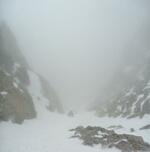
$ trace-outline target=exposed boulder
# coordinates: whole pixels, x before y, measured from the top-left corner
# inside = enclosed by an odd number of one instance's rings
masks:
[[[135,132],[135,129],[134,128],[130,128],[130,132]]]
[[[136,136],[128,134],[118,134],[113,131],[114,130],[110,130],[100,127],[93,127],[89,126],[84,128],[83,126],[80,126],[76,128],[69,131],[73,131],[74,133],[75,134],[71,137],[74,138],[78,138],[83,141],[84,146],[85,145],[92,146],[100,144],[103,147],[111,148],[114,147],[121,150],[121,152],[139,152],[143,151],[147,152],[150,151],[150,144],[146,143],[141,136]]]

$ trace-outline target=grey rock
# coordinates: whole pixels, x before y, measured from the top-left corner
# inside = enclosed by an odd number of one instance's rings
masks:
[[[134,128],[130,128],[130,132],[135,132],[135,129]]]
[[[109,129],[114,129],[114,130],[118,129],[122,129],[124,127],[121,125],[112,125],[107,128]]]
[[[142,130],[150,129],[150,124],[145,126],[144,126],[141,128],[139,129]]]
[[[46,107],[52,111],[58,110],[56,111],[62,112],[63,110],[62,106],[57,95],[55,91],[49,84],[47,80],[41,76],[37,74],[30,68],[17,44],[17,42],[12,31],[10,29],[5,23],[1,23],[3,24],[0,24],[0,121],[5,121],[12,120],[13,122],[21,124],[25,119],[31,119],[36,118],[36,111],[34,106],[32,97],[27,87],[31,84],[28,71],[32,71],[33,73],[39,77],[39,80],[41,84],[41,91],[43,94],[43,96],[49,100],[49,105],[50,106]],[[41,100],[38,98],[37,96],[38,100]]]
[[[150,144],[146,143],[141,136],[136,136],[128,134],[118,134],[113,131],[114,130],[110,130],[100,127],[93,127],[89,126],[84,128],[83,126],[80,126],[76,128],[69,131],[73,131],[74,133],[75,134],[71,137],[74,138],[78,138],[83,141],[84,146],[85,145],[92,146],[100,144],[101,145],[104,147],[106,147],[110,148],[115,147],[119,149],[123,152],[135,152],[144,151],[142,152],[150,151]]]
[[[118,67],[114,73],[114,75],[110,81],[107,85],[103,91],[102,89],[100,94],[97,98],[92,107],[90,104],[90,110],[92,110],[96,111],[96,114],[101,117],[105,116],[114,117],[120,117],[133,118],[137,117],[141,118],[145,115],[150,114],[150,102],[149,98],[150,92],[150,43],[148,42],[150,38],[150,33],[149,26],[150,28],[149,24],[145,27],[138,33],[142,34],[138,37],[134,37],[127,49],[122,56],[121,62],[118,66]]]

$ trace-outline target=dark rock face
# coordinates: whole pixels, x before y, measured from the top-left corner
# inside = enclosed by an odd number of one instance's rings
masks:
[[[31,94],[28,89],[28,86],[31,85],[30,78],[28,71],[32,71],[29,66],[18,47],[16,40],[8,26],[6,24],[2,23],[1,25],[0,23],[0,121],[4,121],[11,120],[16,123],[21,123],[26,119],[32,119],[36,117],[36,113],[37,113],[34,107],[33,100]],[[62,108],[58,98],[56,94],[52,88],[51,88],[46,80],[37,74],[36,74],[39,78],[39,80],[41,84],[41,92],[43,92],[43,96],[49,100],[49,108],[53,109],[57,109],[59,112],[62,111]]]
[[[100,94],[96,101],[96,103],[93,107],[92,109],[96,110],[98,116],[106,116],[115,117],[120,116],[128,118],[140,117],[141,118],[146,114],[150,114],[150,42],[149,44],[150,36],[150,27],[148,22],[148,26],[142,27],[142,28],[133,39],[129,43],[126,47],[124,47],[125,51],[120,60],[121,61],[120,63],[114,72],[114,74],[112,78],[106,87]]]
[[[150,129],[150,124],[145,126],[144,126],[141,128],[139,129],[142,130]]]
[[[98,127],[93,127],[89,126],[84,128],[83,126],[80,126],[76,128],[69,131],[73,131],[74,133],[75,134],[71,137],[74,138],[78,138],[83,141],[84,146],[85,145],[92,146],[99,144],[100,144],[104,147],[106,147],[110,148],[114,147],[121,150],[121,152],[140,152],[144,151],[146,152],[150,151],[150,146],[148,143],[144,142],[143,138],[139,136],[137,136],[126,134],[118,134],[116,133],[112,130],[108,130],[104,128]]]
[[[109,101],[104,101],[103,105],[98,107],[96,111],[99,116],[102,116],[107,115],[111,117],[115,117],[120,116],[130,118],[138,117],[142,118],[145,114],[150,114],[150,81],[146,82],[139,82],[141,83],[139,88],[139,85],[133,85],[135,86],[131,88],[126,90],[127,91],[120,91],[120,94],[115,97],[113,97],[110,99],[110,103]]]
[[[28,86],[30,82],[29,79],[27,71],[28,69],[28,64],[27,64],[18,47],[15,39],[12,33],[5,23],[0,26],[0,118],[1,122],[2,120],[6,121],[10,119],[14,122],[17,123],[21,123],[26,119],[31,119],[36,117],[36,111],[35,111],[32,99],[26,87]]]
[[[106,89],[104,94],[97,99],[95,107],[92,109],[96,110],[97,114],[100,116],[106,116],[115,117],[120,116],[128,118],[140,117],[141,118],[145,115],[150,113],[150,56],[145,54],[150,54],[150,51],[144,52],[146,51],[141,52],[137,55],[135,51],[135,56],[140,56],[140,64],[139,61],[132,63],[133,62],[125,63],[121,67],[116,73],[116,74],[112,80],[112,82],[108,85],[108,89]],[[128,56],[127,59],[129,58]]]
[[[130,128],[130,132],[135,132],[135,129],[134,128]]]

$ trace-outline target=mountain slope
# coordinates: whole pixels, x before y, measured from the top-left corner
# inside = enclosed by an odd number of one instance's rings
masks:
[[[146,114],[150,114],[150,47],[149,43],[150,37],[150,33],[149,26],[145,27],[134,37],[132,42],[128,45],[127,49],[123,55],[122,59],[122,63],[119,66],[117,70],[116,70],[111,82],[107,87],[104,94],[98,98],[96,102],[96,106],[94,106],[94,108],[99,116],[104,116],[106,115],[114,117],[120,116],[129,118],[134,117],[142,117]]]
[[[50,87],[47,81],[41,76],[32,71],[22,54],[18,46],[15,38],[13,34],[9,28],[4,22],[0,26],[0,120],[4,120],[6,121],[10,119],[14,122],[18,123],[22,123],[25,119],[30,119],[35,118],[37,114],[36,110],[34,106],[34,99],[30,92],[29,88],[32,84],[30,76],[31,71],[33,73],[39,78],[40,90],[43,94],[43,98],[45,98],[49,101],[48,107],[44,107],[46,108],[53,111],[58,110],[56,111],[63,112],[62,107],[56,94],[53,88]]]

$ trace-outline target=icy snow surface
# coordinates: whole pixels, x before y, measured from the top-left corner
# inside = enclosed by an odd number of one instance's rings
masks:
[[[91,147],[82,145],[80,140],[76,139],[71,139],[72,132],[68,130],[76,127],[80,125],[87,126],[89,125],[94,126],[108,127],[112,125],[122,125],[124,128],[116,130],[116,132],[121,133],[130,133],[130,128],[134,128],[135,130],[133,134],[143,136],[144,140],[150,143],[150,130],[140,131],[139,128],[145,125],[150,124],[150,117],[146,116],[142,119],[137,118],[128,120],[127,119],[119,118],[113,119],[115,118],[100,118],[96,117],[93,113],[86,112],[82,112],[78,113],[73,117],[69,117],[65,115],[61,115],[57,113],[52,113],[48,111],[45,107],[47,104],[47,99],[42,96],[40,88],[40,83],[38,77],[33,73],[29,71],[30,79],[32,83],[29,87],[29,90],[34,100],[35,107],[38,113],[37,118],[32,120],[26,120],[22,125],[14,124],[10,122],[0,122],[0,152],[118,152],[118,149],[102,149],[100,145],[99,146]],[[37,100],[39,96],[41,100]]]

